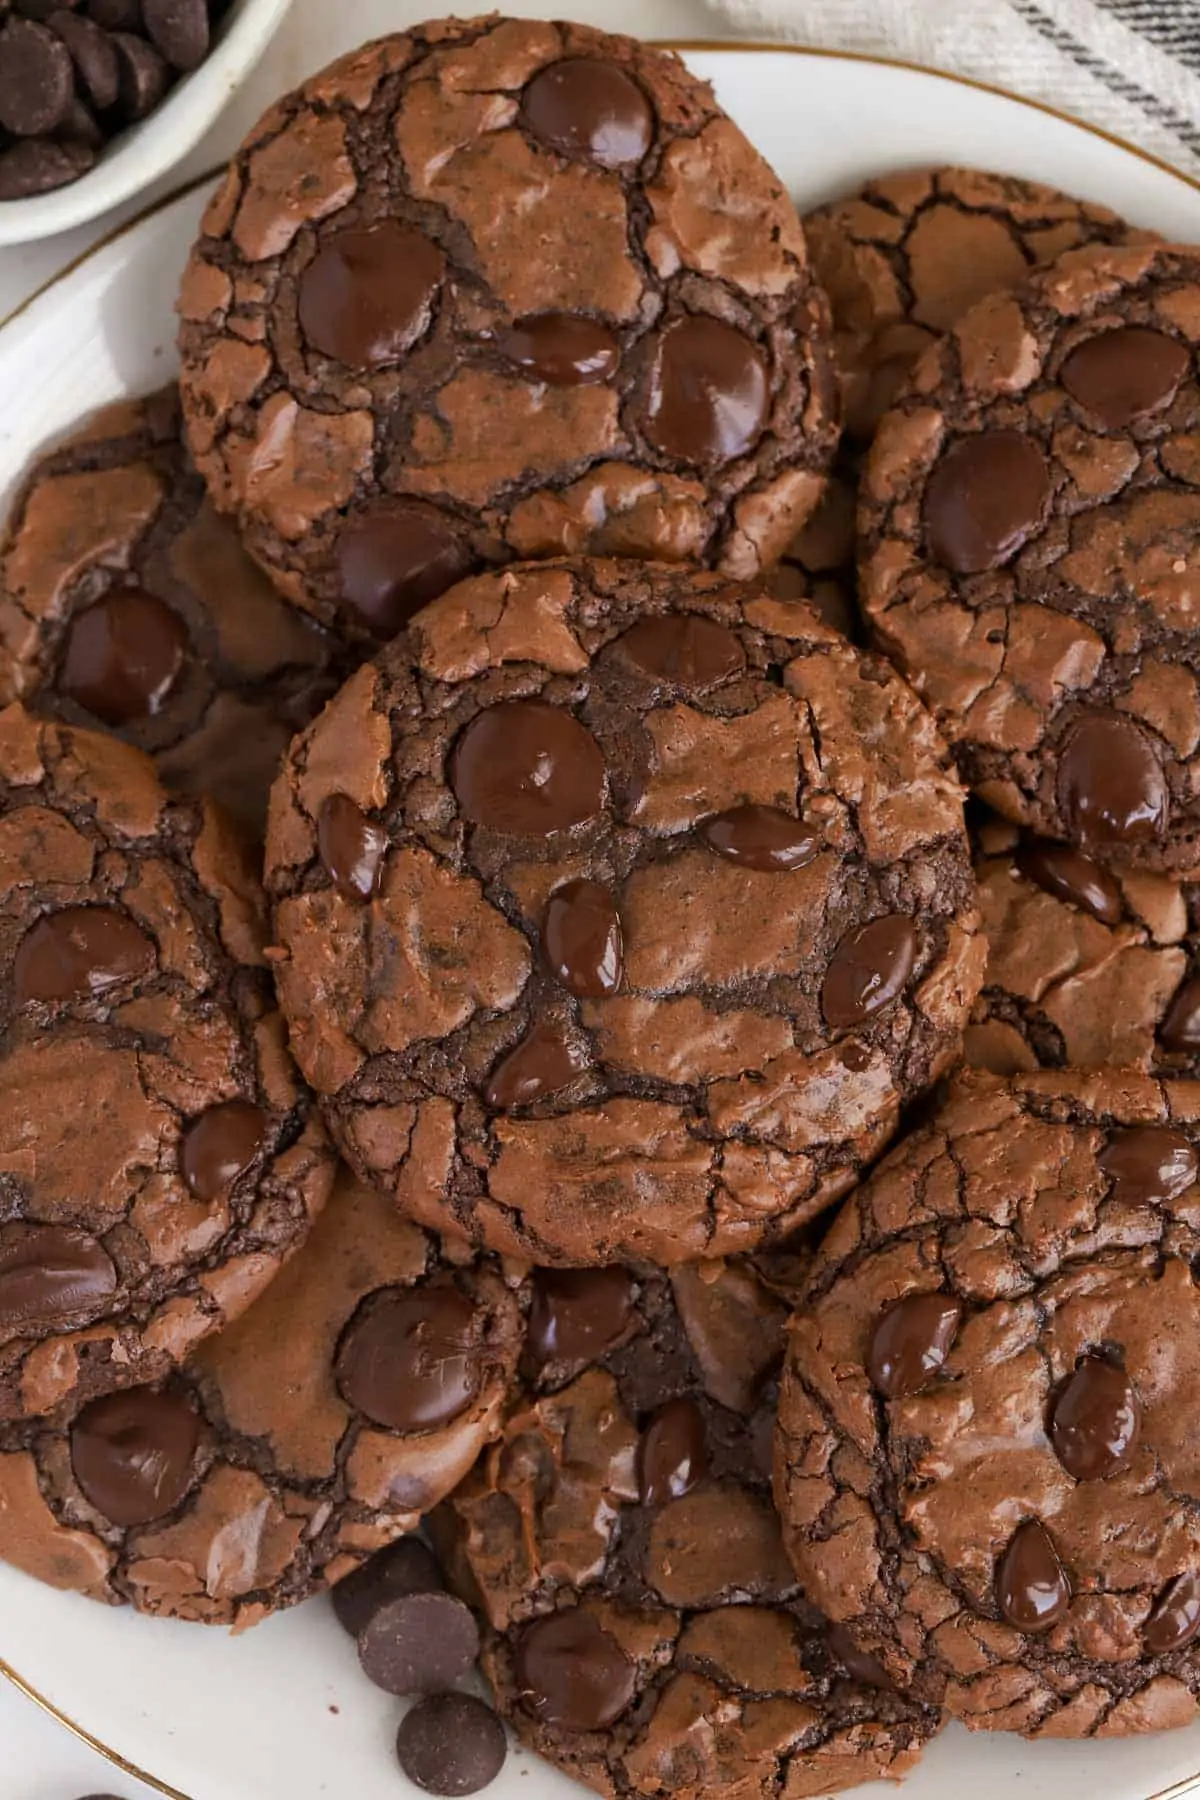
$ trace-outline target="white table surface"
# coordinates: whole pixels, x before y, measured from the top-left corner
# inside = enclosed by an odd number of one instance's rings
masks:
[[[166,193],[225,158],[271,99],[327,60],[333,49],[330,0],[293,0],[293,9],[270,48],[211,133],[177,170],[124,207],[78,230],[38,244],[0,250],[0,320],[8,316],[17,306],[123,219],[138,212],[159,193]],[[121,1775],[0,1680],[0,1800],[80,1800],[83,1795],[114,1795],[119,1800],[152,1800],[151,1790]],[[523,16],[570,16],[605,27],[653,37],[715,37],[723,35],[721,19],[700,0],[558,0],[496,0],[508,14]],[[396,0],[397,27],[434,14],[438,0]],[[458,11],[485,10],[459,0]]]

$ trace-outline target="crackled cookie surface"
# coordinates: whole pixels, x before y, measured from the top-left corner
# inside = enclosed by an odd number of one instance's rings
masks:
[[[640,1278],[620,1268],[536,1273],[522,1377],[501,1437],[432,1523],[452,1580],[486,1619],[484,1663],[501,1709],[527,1744],[601,1793],[817,1795],[910,1768],[935,1726],[934,1714],[851,1680],[834,1659],[818,1618],[800,1597],[770,1497],[771,1437],[787,1314],[805,1260],[802,1253],[783,1262],[709,1262]]]
[[[182,287],[183,394],[191,445],[218,507],[236,514],[250,549],[299,605],[357,635],[392,636],[415,608],[482,563],[583,552],[705,561],[748,576],[774,561],[817,500],[838,433],[826,305],[808,267],[800,221],[776,177],[676,56],[581,26],[493,18],[432,24],[363,48],[279,102],[247,139],[207,214]]]
[[[94,416],[65,443],[37,460],[11,512],[0,557],[0,703],[20,698],[30,710],[94,729],[110,730],[152,755],[164,784],[177,794],[213,797],[251,827],[261,831],[269,788],[290,738],[310,720],[354,663],[343,648],[283,601],[212,506],[183,446],[177,389],[144,400],[119,403]]]
[[[850,1199],[818,1254],[791,1336],[778,1422],[776,1490],[794,1563],[808,1595],[903,1687],[976,1727],[1055,1737],[1115,1736],[1191,1723],[1200,1686],[1200,1462],[1194,1429],[1200,1330],[1194,1269],[1200,1241],[1200,1083],[1159,1081],[1131,1072],[1045,1072],[1004,1082],[984,1074],[964,1076],[932,1119],[898,1146]]]
[[[488,1263],[445,1260],[433,1240],[343,1170],[307,1246],[244,1319],[204,1347],[185,1370],[167,1382],[94,1400],[65,1421],[28,1423],[0,1430],[0,1515],[4,1558],[52,1585],[158,1615],[244,1628],[359,1568],[372,1553],[405,1533],[463,1477],[498,1426],[524,1333],[520,1291]]]
[[[284,1029],[264,981],[261,890],[235,830],[208,803],[170,803],[141,753],[112,739],[31,717],[15,704],[0,714],[0,1375],[0,1417],[33,1415],[164,1374],[253,1301],[305,1238],[330,1189],[334,1157],[286,1050]]]
[[[1200,257],[1188,250],[1146,247],[1072,253],[1016,295],[985,300],[926,355],[872,447],[860,511],[862,599],[877,638],[936,710],[969,784],[999,812],[1045,836],[1073,843],[1096,856],[1144,868],[1186,871],[1200,863],[1200,817],[1194,796],[1200,767],[1200,644],[1193,615],[1200,499],[1194,484],[1200,456]]]
[[[273,794],[267,844],[278,987],[295,1051],[350,1162],[425,1224],[540,1263],[677,1262],[776,1239],[841,1195],[894,1131],[899,1111],[953,1059],[983,968],[960,795],[929,717],[882,663],[860,656],[807,609],[709,574],[599,561],[528,566],[469,580],[429,607],[344,689],[296,745]]]
[[[830,299],[848,433],[858,444],[867,444],[922,352],[979,300],[1017,286],[1031,271],[1082,245],[1124,243],[1136,234],[1109,209],[1012,176],[957,166],[896,172],[868,182],[853,196],[813,210],[803,218],[812,264]]]

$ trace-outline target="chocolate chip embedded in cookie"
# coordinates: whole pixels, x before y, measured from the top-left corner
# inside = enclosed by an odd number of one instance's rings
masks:
[[[839,431],[826,302],[808,267],[803,232],[783,185],[676,55],[580,25],[494,18],[417,28],[354,52],[281,101],[250,135],[207,213],[181,289],[183,390],[190,442],[219,509],[236,514],[250,549],[294,602],[359,639],[390,638],[420,606],[481,565],[582,552],[702,562],[748,577],[773,564],[819,498]]]
[[[269,787],[290,737],[308,723],[354,663],[344,648],[282,601],[209,502],[183,447],[177,392],[171,388],[150,399],[108,407],[35,464],[11,512],[0,557],[0,703],[20,698],[31,710],[95,729],[106,728],[151,754],[167,787],[183,795],[214,797],[251,827],[261,831]]]
[[[1192,798],[1200,757],[1200,645],[1190,607],[1200,505],[1193,479],[1200,446],[1200,257],[1188,250],[1144,247],[1073,252],[1018,293],[982,302],[924,357],[906,392],[882,425],[868,464],[860,516],[862,599],[876,637],[941,718],[967,782],[997,810],[1043,837],[1069,842],[1097,860],[1162,871],[1188,871],[1200,863],[1200,827]]]
[[[268,994],[261,940],[263,897],[239,836],[208,803],[169,803],[145,757],[112,739],[32,718],[17,704],[0,713],[0,1241],[0,1419],[35,1415],[165,1375],[254,1300],[306,1237],[333,1181],[334,1156],[286,1052],[283,1025]]]
[[[745,1794],[826,1793],[872,1777],[903,1774],[935,1728],[935,1714],[841,1679],[818,1617],[800,1596],[770,1497],[770,1453],[780,1359],[793,1287],[768,1256],[761,1264],[712,1262],[639,1277],[620,1269],[536,1273],[532,1316],[555,1328],[531,1331],[522,1376],[502,1437],[431,1522],[452,1582],[480,1606],[485,1620],[484,1663],[501,1711],[525,1743],[601,1793]]]
[[[893,1150],[850,1199],[818,1253],[791,1333],[777,1432],[776,1491],[794,1564],[807,1592],[903,1689],[975,1727],[1049,1737],[1110,1737],[1192,1722],[1200,1689],[1200,1473],[1194,1448],[1200,1330],[1195,1271],[1199,1240],[1200,1086],[1121,1071],[1062,1071],[1002,1079],[979,1073],[963,1075],[933,1117]]]
[[[247,1627],[342,1577],[361,1605],[371,1553],[407,1532],[461,1480],[496,1430],[521,1349],[524,1296],[493,1264],[445,1259],[432,1239],[343,1171],[309,1243],[244,1319],[204,1346],[185,1370],[164,1384],[98,1399],[55,1421],[11,1425],[0,1431],[0,1499],[4,1558],[51,1585],[161,1616]],[[395,1607],[400,1587],[394,1577],[382,1601]]]
[[[717,576],[624,562],[530,564],[468,580],[435,603],[348,684],[295,746],[273,795],[267,843],[279,989],[296,1053],[350,1162],[428,1227],[543,1264],[668,1263],[773,1241],[839,1198],[894,1131],[900,1111],[952,1062],[983,968],[959,792],[927,714],[884,664],[858,654],[809,610]]]
[[[854,196],[815,209],[803,218],[813,266],[830,299],[848,434],[860,444],[869,443],[881,417],[894,400],[923,351],[981,299],[1016,287],[1034,270],[1081,246],[1148,240],[1153,234],[1136,232],[1106,208],[1012,176],[957,167],[943,167],[890,174],[867,182]]]

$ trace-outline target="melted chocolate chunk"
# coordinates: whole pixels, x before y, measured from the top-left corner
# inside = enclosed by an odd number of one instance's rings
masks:
[[[643,1431],[638,1448],[638,1473],[640,1498],[645,1506],[656,1507],[669,1500],[681,1498],[705,1478],[709,1466],[704,1419],[696,1402],[685,1396],[667,1402],[656,1412]]]
[[[70,1454],[75,1477],[87,1499],[112,1524],[128,1528],[149,1523],[171,1511],[183,1499],[191,1483],[199,1435],[199,1420],[192,1404],[180,1394],[139,1389],[98,1399],[82,1411],[70,1431]]]
[[[611,1726],[630,1704],[634,1691],[634,1667],[616,1640],[582,1609],[571,1608],[538,1620],[527,1627],[517,1645],[518,1675],[525,1705],[543,1723],[568,1731],[595,1732]]]
[[[116,589],[77,616],[68,632],[57,685],[60,691],[110,726],[118,727],[158,713],[178,681],[188,647],[188,635],[179,617],[159,599],[139,588],[129,587]]]
[[[55,1329],[94,1312],[116,1294],[117,1280],[114,1264],[102,1244],[82,1231],[56,1226],[12,1223],[0,1229],[0,1342],[31,1331]]]
[[[587,317],[553,312],[524,319],[502,334],[498,342],[500,353],[524,373],[554,386],[576,386],[605,382],[615,373],[620,361],[620,345],[612,330]]]
[[[542,948],[547,967],[567,990],[578,997],[603,998],[619,991],[624,973],[624,954],[621,922],[615,899],[609,890],[598,882],[579,878],[556,890],[547,903],[542,926]]]
[[[956,1298],[940,1292],[908,1296],[884,1312],[873,1333],[867,1360],[868,1372],[875,1388],[889,1400],[920,1392],[940,1373],[952,1349],[962,1321],[963,1306]]]
[[[1153,1655],[1169,1654],[1187,1647],[1200,1633],[1200,1575],[1188,1571],[1172,1581],[1159,1598],[1145,1626],[1143,1639],[1146,1649]]]
[[[706,315],[694,315],[669,325],[662,335],[646,398],[644,428],[651,443],[664,454],[691,465],[721,464],[748,453],[764,429],[770,409],[768,366],[763,352],[740,331]]]
[[[377,890],[388,843],[387,831],[370,820],[349,796],[337,792],[322,802],[317,821],[318,850],[324,867],[340,893],[348,900],[361,903],[370,900]]]
[[[1078,346],[1067,357],[1061,370],[1061,382],[1077,403],[1107,430],[1118,431],[1170,405],[1191,364],[1186,345],[1158,330],[1131,326],[1101,332]]]
[[[1056,1454],[1066,1471],[1079,1481],[1102,1480],[1125,1470],[1131,1461],[1140,1435],[1142,1409],[1125,1370],[1101,1357],[1084,1357],[1063,1388],[1053,1408],[1050,1433]]]
[[[1064,1617],[1071,1603],[1071,1587],[1053,1541],[1041,1521],[1029,1520],[1018,1528],[1001,1559],[996,1576],[996,1600],[1003,1618],[1017,1630],[1031,1635],[1049,1631]]]
[[[1072,836],[1087,849],[1158,842],[1166,833],[1170,807],[1169,792],[1160,760],[1146,734],[1134,723],[1117,715],[1097,714],[1082,720],[1072,731],[1062,752],[1059,769],[1060,804]]]
[[[310,346],[354,369],[375,369],[399,361],[428,330],[444,272],[444,255],[423,232],[391,219],[365,230],[346,230],[328,239],[298,280],[299,321]]]
[[[463,578],[471,570],[472,556],[455,522],[434,507],[418,501],[383,501],[349,521],[338,538],[336,557],[341,599],[366,628],[381,640],[393,637],[413,614]]]
[[[1114,1192],[1121,1201],[1133,1205],[1158,1204],[1176,1199],[1196,1181],[1198,1170],[1197,1152],[1191,1142],[1179,1131],[1160,1127],[1139,1127],[1114,1133],[1099,1160],[1100,1168],[1112,1178]]]
[[[435,1429],[455,1419],[470,1406],[480,1388],[481,1373],[476,1338],[477,1310],[469,1299],[452,1286],[390,1293],[378,1299],[347,1333],[337,1358],[337,1378],[344,1399],[374,1422],[390,1430],[413,1433]]]
[[[1038,840],[1022,845],[1016,859],[1020,872],[1054,897],[1087,911],[1104,924],[1115,926],[1121,922],[1124,911],[1121,891],[1116,879],[1091,858],[1067,846],[1046,840]]]
[[[724,626],[695,613],[679,613],[648,617],[639,621],[618,640],[622,652],[640,669],[688,692],[705,692],[745,670],[745,654],[736,636]]]
[[[478,716],[461,736],[452,757],[452,784],[464,815],[474,824],[517,835],[546,836],[595,817],[603,808],[606,773],[603,755],[591,733],[563,708],[531,700],[498,704]]]
[[[181,1172],[189,1189],[200,1200],[215,1200],[226,1195],[259,1155],[266,1140],[267,1120],[261,1108],[251,1103],[235,1100],[212,1107],[189,1124],[183,1136],[180,1157]]]
[[[520,119],[533,136],[566,156],[585,158],[609,169],[626,169],[641,161],[653,142],[655,122],[649,98],[632,78],[615,65],[600,58],[566,58],[541,70],[529,83],[524,92]]]
[[[27,932],[17,950],[13,972],[14,997],[19,1006],[35,1001],[45,1004],[63,1003],[101,995],[109,990],[148,974],[155,964],[155,947],[147,935],[122,913],[108,906],[70,906],[44,916]]]
[[[484,1090],[484,1098],[489,1107],[500,1110],[531,1104],[570,1085],[587,1066],[586,1052],[556,1025],[541,1021],[534,1025],[524,1039],[500,1061],[492,1073]]]
[[[570,1270],[540,1270],[535,1274],[527,1340],[530,1352],[540,1363],[592,1361],[620,1342],[632,1324],[635,1295],[633,1276],[620,1267]]]
[[[917,943],[916,932],[912,919],[894,914],[876,920],[844,937],[829,966],[822,989],[822,1010],[827,1023],[834,1030],[851,1030],[899,997],[915,966]]]
[[[939,563],[956,573],[975,573],[997,568],[1014,556],[1041,522],[1051,495],[1050,471],[1038,445],[1019,431],[989,431],[957,441],[945,453],[927,484],[924,506],[925,526],[930,552]]]
[[[701,827],[702,834],[712,849],[727,860],[746,868],[769,873],[793,872],[809,864],[819,852],[820,840],[800,819],[775,807],[747,804],[706,820]]]
[[[1189,1054],[1200,1050],[1200,978],[1193,977],[1182,984],[1173,997],[1162,1024],[1159,1035],[1163,1048],[1171,1053]]]

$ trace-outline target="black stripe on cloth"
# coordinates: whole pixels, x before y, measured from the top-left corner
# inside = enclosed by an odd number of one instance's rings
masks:
[[[1137,106],[1149,117],[1172,133],[1193,155],[1200,156],[1200,125],[1124,75],[1073,34],[1060,26],[1033,0],[1008,0],[1010,7],[1045,39],[1108,87],[1111,92]]]
[[[1192,70],[1200,71],[1200,10],[1193,0],[1174,5],[1168,0],[1092,0],[1095,5],[1118,19],[1132,30]]]

